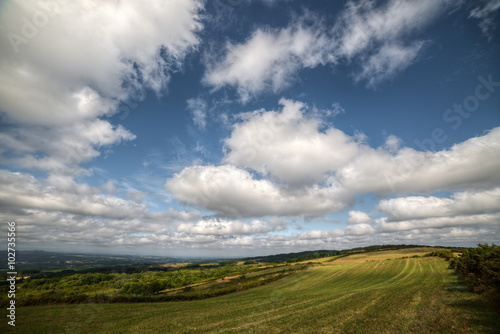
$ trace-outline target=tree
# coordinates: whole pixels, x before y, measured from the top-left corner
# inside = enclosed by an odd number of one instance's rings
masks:
[[[488,291],[496,293],[500,293],[500,247],[493,244],[490,246],[487,244],[479,244],[477,248],[471,248],[464,250],[461,256],[453,261],[452,264],[456,270],[465,280],[473,292],[480,293]]]

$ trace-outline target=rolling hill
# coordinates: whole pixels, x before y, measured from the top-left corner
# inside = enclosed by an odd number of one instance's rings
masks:
[[[187,302],[59,305],[28,307],[19,308],[16,332],[30,333],[267,333],[490,333],[500,326],[498,315],[484,303],[480,296],[469,292],[443,259],[432,257],[422,257],[430,248],[411,248],[407,249],[354,254],[340,258],[332,257],[321,259],[310,269],[256,288],[219,297]]]

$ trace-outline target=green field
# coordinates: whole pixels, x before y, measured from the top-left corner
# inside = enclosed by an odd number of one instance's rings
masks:
[[[17,308],[16,333],[159,333],[163,332],[182,333],[494,333],[496,328],[500,328],[499,315],[487,306],[480,295],[470,293],[443,259],[430,257],[392,259],[395,252],[387,251],[367,254],[364,262],[361,254],[357,254],[351,263],[344,257],[341,264],[336,261],[322,262],[308,270],[288,276],[264,286],[215,298],[186,302],[64,305],[25,307]],[[6,324],[5,319],[0,327],[3,331]]]

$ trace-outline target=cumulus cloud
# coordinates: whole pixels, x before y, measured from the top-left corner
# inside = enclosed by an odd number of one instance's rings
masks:
[[[500,229],[499,225],[489,224],[483,225],[478,221],[477,225],[445,227],[427,227],[415,225],[408,228],[373,224],[360,224],[347,226],[357,228],[335,229],[328,231],[315,230],[293,235],[259,234],[255,235],[245,233],[252,231],[270,229],[279,230],[280,226],[262,222],[253,224],[243,222],[239,228],[224,219],[214,226],[204,223],[212,219],[207,219],[191,217],[184,227],[185,231],[178,231],[176,224],[168,224],[161,220],[133,219],[105,219],[59,212],[31,209],[23,209],[20,213],[2,209],[0,213],[0,219],[6,221],[14,219],[18,223],[16,229],[22,237],[24,247],[39,249],[43,246],[47,249],[67,251],[68,247],[80,251],[89,251],[114,252],[121,251],[147,255],[152,253],[185,256],[203,254],[207,256],[248,256],[250,251],[255,255],[264,255],[315,249],[344,249],[376,243],[401,244],[457,245],[456,243],[473,246],[476,239],[482,242],[495,242]],[[241,234],[224,234],[221,230],[237,233]]]
[[[106,183],[101,186],[101,188],[105,190],[108,194],[114,195],[117,191],[117,188],[114,181],[108,180]]]
[[[226,85],[231,85],[236,87],[242,101],[246,102],[255,95],[269,89],[276,93],[288,86],[294,77],[297,70],[304,67],[313,67],[329,62],[328,52],[322,51],[330,45],[321,24],[313,23],[320,19],[310,14],[298,19],[291,23],[289,27],[282,29],[259,28],[243,43],[239,44],[227,43],[226,48],[226,53],[221,61],[210,59],[206,64],[208,70],[204,78],[205,83],[218,89]]]
[[[319,130],[321,124],[319,118],[308,118],[305,114],[308,107],[302,103],[281,98],[280,103],[282,107],[282,111],[267,111],[259,110],[241,115],[242,122],[234,125],[231,136],[224,141],[227,152],[223,162],[243,168],[250,168],[262,174],[271,176],[290,185],[297,186],[313,183],[323,180],[326,173],[345,165],[358,154],[359,147],[354,138],[349,136],[337,129],[330,127],[323,132]]]
[[[19,127],[13,127],[0,134],[0,138],[4,144],[3,148],[0,152],[4,156],[0,156],[2,163],[16,167],[21,167],[27,169],[39,169],[51,173],[76,176],[89,173],[79,166],[101,155],[100,149],[125,141],[134,140],[136,136],[121,126],[114,126],[106,120],[95,119],[66,126],[56,127],[37,126]]]
[[[441,190],[451,190],[461,187],[490,187],[500,181],[500,157],[498,153],[500,149],[500,128],[495,128],[482,136],[471,138],[448,149],[436,152],[420,151],[410,148],[402,148],[395,153],[391,153],[382,149],[362,148],[359,155],[347,165],[338,170],[336,174],[340,183],[349,189],[358,193],[374,192],[379,194],[414,192],[431,192]]]
[[[38,209],[49,211],[57,211],[83,215],[99,216],[110,218],[122,218],[140,216],[147,212],[147,208],[143,205],[124,200],[118,197],[104,195],[96,193],[95,189],[85,186],[76,184],[72,179],[59,179],[55,180],[53,177],[48,180],[50,185],[45,185],[29,174],[14,173],[0,169],[0,177],[1,181],[0,190],[0,202],[2,206]],[[60,186],[55,189],[54,184]]]
[[[373,234],[377,231],[370,224],[360,223],[361,224],[356,224],[350,225],[345,228],[345,233],[348,235],[364,235]]]
[[[298,236],[298,239],[304,240],[319,239],[326,239],[328,238],[330,233],[328,231],[318,230],[312,230],[314,231],[309,231],[302,233]]]
[[[376,220],[373,226],[379,234],[408,232],[409,233],[420,233],[424,231],[435,233],[437,238],[441,238],[444,231],[452,231],[452,237],[456,236],[462,238],[474,231],[483,230],[497,231],[500,226],[499,222],[500,216],[500,189],[497,187],[492,189],[476,191],[471,190],[453,193],[450,198],[443,198],[432,196],[411,196],[382,200],[378,206],[378,210],[388,216]]]
[[[206,209],[222,215],[234,217],[248,217],[272,215],[290,216],[315,216],[344,209],[351,199],[333,184],[322,187],[315,185],[301,189],[289,189],[281,187],[265,179],[256,179],[247,171],[231,165],[223,165],[221,166],[196,166],[188,167],[176,174],[166,182],[166,187],[178,201],[183,204]]]
[[[222,55],[207,57],[206,65],[207,69],[203,82],[217,89],[227,86],[235,87],[243,104],[264,91],[280,92],[294,81],[298,71],[304,68],[314,68],[321,65],[355,61],[359,63],[361,68],[354,76],[356,81],[365,80],[368,86],[374,87],[383,81],[393,77],[416,61],[425,41],[419,40],[403,43],[404,39],[410,37],[432,21],[449,7],[454,6],[453,2],[446,0],[405,1],[392,0],[383,5],[375,6],[375,2],[363,0],[348,2],[333,24],[327,24],[321,16],[307,12],[300,17],[294,17],[286,27],[281,29],[257,28],[247,40],[242,43],[228,42]]]
[[[197,32],[202,28],[198,14],[202,4],[198,1],[154,1],[145,6],[133,1],[126,1],[103,3],[99,1],[80,1],[43,3],[22,0],[9,2],[5,6],[0,29],[3,37],[0,41],[0,110],[5,122],[9,125],[2,138],[6,144],[3,148],[3,162],[20,167],[42,169],[50,172],[78,175],[86,172],[78,167],[99,155],[98,149],[127,140],[131,140],[136,137],[121,126],[115,126],[101,118],[117,113],[120,103],[142,100],[149,89],[160,95],[164,92],[170,79],[170,73],[180,67],[185,55],[199,44]],[[17,155],[14,159],[6,158],[12,151]]]
[[[59,211],[51,211],[35,209],[21,209],[16,211],[2,210],[0,217],[5,220],[16,220],[16,229],[22,235],[24,247],[44,247],[50,249],[56,248],[66,252],[70,246],[73,250],[84,250],[93,252],[97,250],[114,252],[120,247],[139,247],[146,244],[151,245],[156,241],[161,247],[165,247],[165,243],[170,242],[177,245],[195,238],[175,232],[176,221],[175,216],[180,214],[188,216],[188,212],[164,212],[154,217],[145,216],[138,218],[129,217],[117,219],[109,217],[91,216]],[[120,250],[131,251],[125,248]],[[195,219],[194,215],[189,219]],[[155,252],[160,251],[156,248]]]
[[[360,211],[349,211],[349,216],[347,220],[347,223],[350,224],[364,224],[369,223],[371,222],[371,218],[369,217],[367,213]]]
[[[45,179],[38,179],[29,174],[0,170],[0,218],[5,221],[15,221],[17,230],[23,239],[23,247],[29,249],[47,249],[65,251],[69,249],[94,252],[98,251],[117,251],[130,252],[130,247],[145,245],[155,241],[164,247],[169,243],[179,246],[189,242],[200,242],[204,241],[190,235],[184,235],[176,231],[177,225],[203,220],[201,213],[195,210],[181,211],[170,208],[165,211],[151,212],[148,206],[142,202],[143,193],[129,193],[125,196],[134,197],[131,201],[118,196],[120,192],[114,184],[109,182],[98,188],[92,187],[87,184],[77,182],[71,177],[60,175],[51,175]],[[109,188],[116,194],[104,194],[100,192]],[[152,251],[159,252],[160,248]],[[277,223],[274,228],[279,229]]]
[[[434,152],[417,150],[401,146],[400,140],[390,135],[385,144],[377,148],[373,148],[333,127],[320,128],[318,119],[304,115],[307,108],[303,103],[281,99],[282,111],[258,111],[241,114],[241,121],[236,123],[230,136],[224,141],[226,150],[222,166],[194,166],[186,168],[167,181],[166,187],[181,203],[206,209],[223,215],[247,217],[258,217],[268,215],[318,215],[340,211],[352,204],[356,195],[368,193],[381,194],[427,193],[435,191],[475,187],[479,189],[487,189],[500,182],[500,137],[500,128],[496,128],[479,137],[472,138],[445,150]]]
[[[457,216],[462,215],[471,215],[489,212],[500,212],[500,188],[483,191],[468,191],[455,193],[449,198],[442,198],[431,196],[427,197],[419,196],[401,197],[387,200],[383,200],[379,203],[378,208],[382,213],[386,214],[391,221],[396,221],[412,219],[419,219],[435,217]]]
[[[379,6],[375,1],[362,0],[360,1],[349,1],[333,28],[335,39],[338,43],[338,48],[335,52],[342,58],[359,62],[362,69],[353,77],[358,81],[367,81],[367,86],[374,87],[384,81],[393,77],[416,61],[417,57],[421,51],[425,41],[417,39],[415,35],[449,8],[459,4],[448,0],[437,0],[411,1],[391,0]]]
[[[177,159],[162,169],[179,172],[166,181],[166,188],[180,203],[209,211],[216,216],[203,216],[198,210],[150,212],[144,192],[110,181],[97,188],[74,180],[92,173],[84,166],[114,145],[136,139],[132,132],[104,118],[118,113],[122,104],[142,101],[150,91],[159,96],[166,92],[172,73],[182,68],[183,59],[199,45],[200,15],[204,2],[195,0],[151,1],[146,7],[132,1],[102,3],[96,0],[46,4],[23,0],[5,4],[0,39],[0,112],[4,126],[0,135],[0,164],[15,168],[47,172],[43,179],[29,174],[0,170],[0,219],[17,221],[24,241],[28,246],[76,245],[120,247],[149,247],[185,255],[191,250],[226,255],[252,249],[273,253],[315,248],[344,248],[371,243],[446,243],[449,237],[456,241],[493,240],[499,231],[500,127],[438,152],[403,147],[401,140],[391,135],[381,147],[369,147],[359,134],[351,135],[322,122],[320,117],[344,112],[338,104],[322,112],[301,102],[282,99],[278,110],[257,110],[239,115],[224,143],[224,156],[219,165],[201,165],[181,142],[175,143]],[[233,86],[244,103],[265,91],[280,92],[293,83],[301,69],[349,63],[359,66],[352,77],[373,87],[395,76],[418,60],[427,43],[416,34],[454,4],[450,1],[375,1],[349,1],[333,25],[321,16],[306,12],[282,28],[259,27],[242,43],[227,42],[220,55],[207,55],[204,83],[216,89]],[[388,217],[373,220],[364,212],[350,210],[346,228],[327,231],[312,230],[295,235],[275,235],[291,226],[283,217],[292,216],[308,220],[349,208],[358,194],[401,195],[405,197],[382,200],[377,208]],[[186,101],[195,125],[202,131],[207,128],[207,115],[226,100],[209,107],[201,97]],[[486,34],[492,32],[491,18],[498,9],[498,1],[482,1],[471,13]],[[158,175],[143,174],[142,187],[157,186]],[[455,191],[449,198],[416,196],[442,190]],[[149,156],[143,165],[156,168],[162,158]],[[203,154],[206,148],[197,143],[196,151]]]
[[[391,222],[384,218],[377,221],[377,231],[382,232],[390,232],[407,231],[423,229],[438,229],[456,227],[472,227],[499,226],[500,213],[497,213],[490,214],[482,214],[463,216],[459,215],[451,217],[435,217],[420,219],[413,219],[401,221]]]
[[[178,64],[187,52],[199,42],[196,33],[201,27],[197,16],[200,8],[199,1],[153,1],[147,6],[141,6],[133,1],[123,1],[116,3],[102,3],[98,1],[72,1],[45,7],[29,1],[22,0],[8,3],[3,16],[2,34],[10,37],[1,39],[0,86],[0,97],[3,111],[11,118],[18,121],[40,124],[69,123],[115,112],[116,101],[126,100],[136,90],[149,88],[160,94],[170,79],[167,71]],[[28,29],[23,27],[23,17],[31,19],[32,36],[26,36]],[[20,44],[11,41],[15,37],[24,38]]]
[[[173,209],[152,213],[142,201],[144,193],[130,193],[132,201],[118,197],[116,184],[108,182],[102,186],[109,194],[102,194],[99,189],[75,181],[74,177],[92,174],[82,165],[93,160],[112,145],[135,139],[135,135],[120,125],[114,125],[103,117],[119,113],[120,103],[134,103],[143,99],[149,90],[159,95],[165,92],[172,72],[181,68],[184,57],[199,44],[197,32],[202,28],[198,16],[202,4],[198,1],[152,1],[145,7],[134,1],[106,2],[94,1],[36,2],[22,0],[6,3],[3,7],[1,31],[0,48],[0,110],[3,126],[1,135],[0,163],[15,169],[33,169],[47,173],[47,178],[36,178],[29,174],[0,170],[0,205],[3,219],[16,221],[26,247],[67,250],[83,247],[94,253],[98,247],[118,247],[127,243],[122,239],[133,238],[139,246],[144,240],[131,236],[169,233],[176,223],[201,219],[201,214],[194,211],[180,212]]]
[[[95,219],[112,219],[116,220],[129,219],[141,219],[145,221],[161,223],[182,222],[201,219],[201,214],[196,211],[177,211],[171,208],[162,212],[150,212],[149,208],[141,201],[144,195],[143,193],[135,194],[129,194],[133,201],[123,199],[115,195],[102,194],[98,188],[91,187],[87,184],[75,182],[71,177],[50,175],[47,179],[37,179],[30,174],[0,170],[0,206],[3,210],[15,212],[19,210],[31,210],[37,212],[39,216],[45,212],[52,216],[62,214],[76,215],[84,217],[95,217]]]
[[[263,234],[274,231],[279,231],[284,229],[287,225],[282,223],[278,224],[274,224],[258,220],[254,220],[249,223],[235,220],[230,221],[212,218],[210,219],[202,220],[195,224],[193,223],[186,223],[180,224],[177,228],[177,232],[184,232],[194,234],[221,235],[244,235]]]

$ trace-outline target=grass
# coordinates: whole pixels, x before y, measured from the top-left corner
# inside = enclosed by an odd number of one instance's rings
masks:
[[[385,251],[380,251],[364,253],[359,253],[346,256],[334,256],[322,259],[319,260],[322,262],[330,262],[334,261],[338,264],[343,263],[354,263],[370,261],[378,261],[382,260],[393,259],[416,256],[422,256],[430,252],[443,250],[443,248],[429,247],[417,247],[415,248],[401,249],[397,250]]]
[[[92,304],[25,307],[17,309],[16,332],[25,333],[267,333],[494,333],[496,328],[500,328],[499,316],[484,303],[481,296],[467,292],[463,284],[442,258],[411,258],[415,253],[404,253],[401,257],[411,256],[409,258],[385,260],[395,257],[397,250],[364,254],[348,256],[332,262],[324,262],[312,269],[289,276],[270,284],[249,290],[215,298],[186,302],[122,304]],[[5,319],[0,326],[1,333],[6,324]]]

